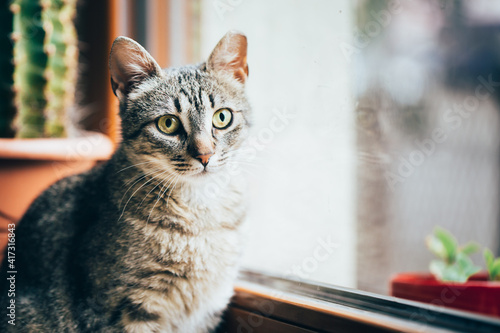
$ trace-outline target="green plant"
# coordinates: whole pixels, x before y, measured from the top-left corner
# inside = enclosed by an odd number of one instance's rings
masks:
[[[485,248],[483,253],[486,265],[489,275],[489,280],[494,281],[500,281],[500,257],[495,259],[493,254],[489,249]]]
[[[436,227],[433,234],[426,237],[426,244],[430,251],[438,257],[438,259],[432,260],[430,264],[430,271],[436,278],[442,281],[466,282],[470,276],[480,271],[480,267],[474,265],[474,264],[469,256],[479,250],[479,246],[475,242],[470,242],[460,248],[457,241],[451,233],[440,227]]]
[[[78,57],[77,38],[73,20],[76,9],[76,0],[13,0],[9,7],[12,17],[11,34],[1,30],[2,36],[10,35],[14,44],[13,51],[13,61],[14,65],[13,84],[15,96],[14,101],[17,113],[10,127],[15,129],[17,137],[27,138],[38,137],[59,137],[65,135],[65,112],[73,103],[76,81],[76,73]],[[0,109],[0,131],[2,124],[7,123],[13,117],[6,110]],[[2,71],[2,82],[10,82],[11,74]],[[0,95],[0,103],[10,103],[6,96]],[[6,11],[3,7],[2,15],[7,17]],[[0,65],[6,64],[0,57]],[[0,135],[5,136],[5,130]]]
[[[76,5],[76,0],[50,0],[50,5],[44,13],[44,25],[50,33],[46,41],[46,51],[48,55],[48,61],[46,73],[46,77],[50,78],[47,83],[46,92],[47,99],[45,131],[46,136],[57,137],[65,135],[65,112],[74,102],[77,63],[78,55],[76,30],[73,24],[73,19],[75,15]]]
[[[8,137],[13,136],[13,130],[11,126],[15,113],[15,108],[13,102],[14,95],[13,90],[13,75],[14,71],[13,54],[13,43],[10,37],[13,25],[13,16],[6,2],[3,2],[0,6],[0,90],[0,137]]]
[[[14,126],[16,130],[16,136],[29,138],[36,137],[42,137],[44,133],[44,110],[47,103],[44,92],[45,86],[47,82],[45,75],[45,70],[47,62],[47,55],[44,49],[45,31],[41,17],[43,7],[39,1],[25,0],[15,0],[10,7],[14,15],[14,27],[12,36],[14,43],[14,61],[15,67],[14,78],[15,104],[18,112],[14,121]]]

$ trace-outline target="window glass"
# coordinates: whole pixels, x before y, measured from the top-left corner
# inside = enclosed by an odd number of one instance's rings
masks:
[[[134,1],[121,0],[136,26],[146,25],[134,33],[150,51],[163,54],[163,64],[178,65],[206,59],[216,43],[228,30],[236,29],[248,35],[250,75],[247,84],[247,92],[253,108],[253,131],[241,163],[244,170],[238,177],[247,177],[250,208],[245,233],[247,240],[242,266],[301,279],[306,279],[387,294],[391,275],[407,271],[428,271],[432,256],[425,246],[425,239],[437,225],[446,228],[462,243],[473,240],[497,253],[499,249],[499,179],[500,121],[499,113],[500,65],[500,4],[486,0],[452,1],[296,0],[225,0],[169,1],[166,7],[162,1],[146,1],[138,11]],[[480,254],[474,254],[473,260],[484,267]]]
[[[249,46],[248,60],[250,71],[247,90],[254,111],[254,127],[245,168],[250,182],[250,211],[247,223],[248,242],[243,260],[244,266],[302,278],[355,287],[356,216],[355,203],[356,176],[356,148],[350,62],[339,46],[343,42],[350,43],[353,20],[353,9],[349,1],[208,1],[201,1],[201,51],[205,57],[221,36],[229,29],[237,29],[247,34]]]

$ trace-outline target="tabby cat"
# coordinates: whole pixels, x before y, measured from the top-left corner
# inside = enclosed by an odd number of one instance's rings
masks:
[[[163,70],[144,48],[130,38],[118,37],[113,44],[109,60],[112,88],[120,103],[120,115],[122,122],[122,141],[110,161],[86,173],[63,179],[45,191],[31,206],[16,228],[16,266],[15,297],[7,297],[9,286],[6,260],[2,265],[1,305],[4,312],[0,325],[0,332],[209,332],[216,328],[231,296],[240,252],[240,227],[246,215],[242,188],[232,181],[218,182],[217,196],[207,189],[214,185],[215,177],[226,172],[248,134],[250,109],[244,90],[248,75],[246,36],[236,32],[228,32],[220,41],[205,63]],[[12,298],[15,302],[15,327],[4,314]]]

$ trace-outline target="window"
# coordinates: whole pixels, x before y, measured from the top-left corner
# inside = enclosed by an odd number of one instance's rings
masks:
[[[248,92],[254,113],[254,127],[251,157],[248,162],[251,196],[251,208],[248,220],[248,250],[243,260],[243,265],[282,274],[352,287],[356,286],[355,269],[356,220],[355,201],[356,179],[356,153],[353,102],[351,88],[350,65],[338,45],[343,40],[350,40],[353,12],[349,1],[299,1],[291,5],[286,1],[241,1],[238,5],[224,6],[231,2],[201,1],[201,52],[206,55],[224,32],[233,27],[248,34],[250,75],[248,83]]]
[[[170,61],[162,63],[175,65],[205,60],[219,39],[231,28],[245,32],[249,40],[248,59],[250,71],[247,90],[254,112],[254,126],[243,175],[248,177],[251,209],[248,218],[248,245],[242,265],[300,278],[356,287],[356,247],[356,165],[355,118],[351,84],[351,67],[338,44],[350,40],[353,21],[353,9],[349,1],[318,1],[313,4],[301,0],[292,6],[286,1],[195,1],[191,2],[171,1],[166,8],[157,7],[161,1],[137,2],[123,0],[125,11],[136,18],[127,20],[122,30],[143,43],[155,56],[160,48],[167,47]],[[161,33],[166,33],[168,43],[155,39]],[[156,25],[151,23],[157,15],[164,17]],[[142,21],[143,27],[132,29]]]
[[[204,60],[221,36],[232,28],[248,35],[250,73],[247,89],[254,110],[254,127],[244,174],[248,178],[251,207],[247,223],[247,249],[241,263],[249,270],[260,270],[291,279],[353,288],[388,296],[390,276],[403,271],[427,271],[432,256],[425,246],[424,239],[437,225],[449,229],[462,242],[473,240],[499,254],[499,180],[500,126],[498,88],[500,84],[499,38],[500,6],[487,1],[326,1],[245,0],[145,1],[118,1],[122,18],[121,31],[139,40],[166,66]],[[481,255],[474,255],[474,262],[481,263]]]

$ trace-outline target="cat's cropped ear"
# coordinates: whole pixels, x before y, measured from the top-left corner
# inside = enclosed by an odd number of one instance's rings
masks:
[[[129,38],[121,36],[116,38],[111,49],[109,63],[110,72],[113,91],[117,97],[121,100],[129,93],[132,87],[147,78],[152,76],[161,75],[161,68],[153,58],[140,44]]]
[[[247,37],[241,33],[234,31],[229,31],[218,43],[212,52],[207,62],[207,67],[208,71],[221,72],[229,75],[233,78],[242,83],[246,82],[249,72],[247,62]]]

